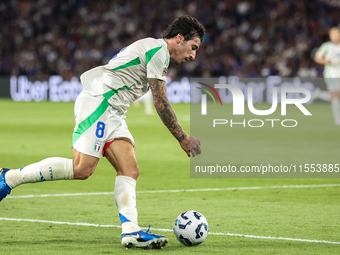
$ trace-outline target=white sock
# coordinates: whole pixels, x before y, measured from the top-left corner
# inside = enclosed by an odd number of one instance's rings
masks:
[[[122,233],[129,233],[139,231],[140,227],[138,225],[137,219],[136,196],[136,180],[130,177],[126,176],[117,176],[115,183],[114,195],[116,204],[117,205],[122,227]]]
[[[339,110],[340,104],[340,99],[338,98],[333,98],[331,101],[332,108],[334,119],[336,124],[340,122],[340,108]]]
[[[73,180],[73,161],[74,160],[70,159],[55,157],[52,158],[48,158],[41,161],[16,170],[11,170],[6,173],[5,178],[6,182],[12,189],[23,183],[31,183],[44,181],[59,180]]]

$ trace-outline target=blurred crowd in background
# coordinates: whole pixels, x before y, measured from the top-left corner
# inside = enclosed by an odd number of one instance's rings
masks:
[[[340,25],[340,1],[328,0],[215,0],[208,1],[202,0],[189,1],[179,0],[114,0],[110,1],[98,0],[7,0],[0,2],[0,75],[26,75],[31,79],[47,80],[50,75],[60,75],[68,81],[74,76],[78,77],[85,71],[93,67],[107,63],[122,48],[139,39],[146,37],[159,38],[163,30],[177,17],[187,14],[194,16],[205,26],[207,33],[197,55],[197,60],[185,64],[181,67],[170,64],[170,74],[181,76],[207,77],[236,75],[240,77],[264,77],[270,75],[313,77],[321,77],[323,66],[314,63],[313,58],[316,50],[323,42],[328,40],[328,29]]]

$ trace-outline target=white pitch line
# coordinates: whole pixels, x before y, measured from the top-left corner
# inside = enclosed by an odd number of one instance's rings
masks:
[[[247,187],[241,187],[219,188],[212,188],[194,189],[190,189],[168,190],[155,190],[137,191],[136,193],[140,194],[147,193],[172,193],[189,192],[193,192],[216,191],[225,191],[244,190],[248,190],[271,189],[278,189],[301,188],[310,188],[333,187],[339,187],[340,184],[321,184],[317,185],[295,185],[273,186],[269,186]],[[54,194],[49,194],[33,195],[11,196],[6,197],[8,198],[33,198],[50,197],[54,197],[77,196],[81,196],[104,195],[113,195],[115,192],[94,192],[90,193],[76,193]]]
[[[73,196],[82,196],[99,195],[112,195],[115,193],[113,192],[93,192],[89,193],[73,193],[55,194],[47,194],[35,195],[31,195],[13,196],[9,196],[5,198],[33,198],[50,197],[56,197]]]
[[[315,243],[321,243],[336,244],[340,244],[340,242],[329,241],[325,240],[320,240],[302,239],[291,238],[279,237],[272,237],[264,236],[246,235],[241,234],[225,233],[209,233],[210,236],[210,234],[214,235],[218,235],[233,236],[250,238],[265,239],[283,240],[290,241],[306,242]]]
[[[46,223],[63,225],[67,225],[84,226],[100,227],[107,228],[121,228],[121,226],[115,225],[105,225],[86,223],[73,223],[69,222],[51,221],[43,220],[25,219],[7,218],[0,218],[0,220],[9,221],[28,222]]]
[[[336,244],[340,245],[340,242],[330,241],[324,240],[302,239],[291,238],[279,237],[261,236],[249,235],[230,233],[215,233],[209,232],[209,235],[224,236],[228,236],[243,237],[247,238],[266,239],[276,240],[293,241],[302,242],[317,243]],[[96,227],[109,228],[121,228],[121,226],[115,225],[105,225],[86,223],[75,223],[67,222],[53,221],[41,220],[27,219],[5,218],[0,218],[0,220],[7,221],[27,222],[42,223],[56,224],[63,225],[84,226]],[[174,230],[168,229],[162,229],[150,228],[150,230],[158,231],[163,232],[171,232]],[[144,229],[148,229],[146,228],[141,228]]]

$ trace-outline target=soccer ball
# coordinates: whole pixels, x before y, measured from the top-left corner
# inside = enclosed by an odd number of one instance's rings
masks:
[[[176,237],[178,241],[182,244],[186,246],[192,246],[197,245],[203,242],[206,238],[208,234],[209,226],[208,228],[208,223],[205,217],[201,213],[191,210],[182,213],[176,218],[173,229]]]

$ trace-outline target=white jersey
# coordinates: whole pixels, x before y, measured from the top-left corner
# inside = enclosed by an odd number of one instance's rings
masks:
[[[324,78],[340,78],[340,43],[338,44],[337,45],[329,41],[322,44],[316,54],[317,57],[332,61],[332,63],[330,64],[325,65],[324,72]]]
[[[125,113],[130,104],[145,94],[148,88],[148,78],[154,78],[165,81],[170,58],[166,43],[163,39],[145,38],[135,42],[125,48],[110,60],[108,64],[91,69],[82,74],[80,78],[85,91],[94,96],[103,95],[113,107]]]

